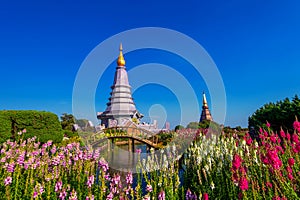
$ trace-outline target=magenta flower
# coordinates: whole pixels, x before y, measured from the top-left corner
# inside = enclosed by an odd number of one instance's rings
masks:
[[[136,149],[136,153],[140,154],[142,151],[141,149]]]
[[[248,188],[248,181],[245,177],[241,177],[239,182],[239,186],[242,191],[249,189]]]
[[[288,160],[288,164],[291,166],[292,166],[296,163],[295,162],[294,158],[289,158]]]
[[[290,140],[291,137],[289,133],[286,134],[287,140]]]
[[[203,200],[209,200],[209,196],[208,193],[204,193],[203,196]]]
[[[280,132],[280,136],[283,138],[287,137],[286,136],[285,132],[281,129]]]
[[[299,139],[297,134],[295,132],[292,136],[292,139],[294,143],[298,144],[299,143]]]
[[[38,194],[36,191],[34,191],[33,196],[33,198],[37,198]]]
[[[271,199],[274,200],[280,200],[282,199],[278,196],[275,196]]]
[[[4,184],[6,186],[12,183],[12,177],[8,176],[6,179],[5,177]]]
[[[235,154],[232,162],[232,166],[233,170],[235,170],[239,169],[240,165],[241,167],[242,160],[240,156],[236,154]]]
[[[266,125],[269,129],[270,127],[271,126],[269,122],[267,121]]]
[[[288,175],[288,179],[291,180],[295,179],[294,178],[292,174],[290,172]]]
[[[300,121],[299,123],[297,119],[293,124],[294,129],[298,131],[299,133],[300,131]]]

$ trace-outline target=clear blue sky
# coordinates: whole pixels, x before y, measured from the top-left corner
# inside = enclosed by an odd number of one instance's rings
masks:
[[[82,62],[92,49],[110,36],[129,29],[149,26],[169,28],[186,34],[202,45],[210,55],[216,64],[224,81],[227,98],[227,111],[225,125],[246,127],[248,116],[265,103],[280,100],[286,97],[292,97],[300,92],[300,1],[296,0],[285,1],[273,0],[262,1],[254,0],[205,1],[201,0],[185,1],[154,0],[150,1],[139,0],[107,1],[5,1],[0,2],[0,109],[30,109],[51,111],[59,115],[64,112],[72,113],[72,93],[74,80]],[[142,63],[157,62],[176,68],[190,80],[194,88],[198,88],[197,97],[201,100],[202,91],[208,91],[200,75],[196,76],[189,64],[169,53],[152,50],[130,52],[125,56],[128,69]],[[168,120],[173,128],[178,122],[178,103],[171,92],[166,88],[155,85],[148,85],[139,89],[133,94],[138,109],[147,116],[149,107],[154,104],[163,104],[168,113]],[[95,106],[98,111],[103,111],[108,98],[115,68],[114,64],[105,71],[106,76],[102,78],[97,91],[95,102]],[[114,51],[118,54],[117,47],[111,47]],[[184,66],[184,70],[180,70],[178,65]],[[189,121],[199,121],[198,117]],[[155,99],[148,98],[155,95]]]

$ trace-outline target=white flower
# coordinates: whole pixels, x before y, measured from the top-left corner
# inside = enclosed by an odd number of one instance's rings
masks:
[[[211,186],[210,184],[212,191],[215,187],[215,186],[212,180],[211,184]]]

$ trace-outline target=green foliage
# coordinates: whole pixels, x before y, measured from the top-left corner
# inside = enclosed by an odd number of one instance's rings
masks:
[[[199,123],[199,128],[203,129],[207,129],[209,128],[216,131],[220,131],[220,125],[217,123],[213,121],[207,120],[203,120],[203,121]]]
[[[266,104],[257,110],[256,110],[254,114],[248,118],[248,123],[249,127],[253,126],[257,131],[260,127],[265,127],[265,125],[267,121],[271,124],[271,128],[276,131],[278,132],[282,126],[283,130],[288,130],[289,132],[293,132],[293,123],[295,119],[295,117],[300,117],[300,100],[297,95],[293,98],[292,102],[287,98],[282,101],[279,101],[275,103],[270,103]]]
[[[159,143],[162,142],[164,146],[165,145],[166,145],[172,141],[173,137],[174,136],[172,132],[161,132],[155,136],[158,137],[158,141]]]
[[[89,126],[88,125],[88,120],[86,119],[76,119],[75,121],[77,125],[78,123],[78,126],[83,127]]]
[[[69,139],[64,140],[60,143],[58,144],[59,148],[61,146],[63,147],[67,145],[67,144],[76,143],[80,143],[80,146],[85,146],[81,138],[82,137],[76,136],[73,137]]]
[[[181,125],[177,125],[175,128],[175,131],[180,130],[185,128]]]
[[[74,132],[69,130],[63,130],[64,136],[69,138],[76,137],[78,136],[78,132]]]
[[[25,139],[36,136],[40,142],[47,142],[49,139],[56,143],[61,141],[63,137],[62,131],[58,117],[54,114],[50,112],[41,111],[23,110],[9,110],[7,111],[0,111],[0,134],[1,136],[0,141],[2,142],[10,138],[14,139],[17,137],[17,133],[21,130],[26,129],[28,133],[24,135]]]
[[[64,114],[60,117],[61,119],[61,125],[63,130],[68,130],[73,131],[73,125],[74,125],[76,120],[74,116],[72,114],[62,113]]]
[[[199,122],[190,122],[187,126],[186,128],[197,129],[199,128]]]
[[[11,137],[11,131],[12,125],[11,120],[9,115],[5,114],[6,113],[8,112],[6,111],[0,111],[0,143],[4,142],[5,141]]]

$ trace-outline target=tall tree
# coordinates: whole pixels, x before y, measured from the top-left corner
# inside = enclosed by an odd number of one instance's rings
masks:
[[[269,102],[271,103],[266,104],[260,108],[255,111],[248,119],[248,123],[249,127],[253,127],[257,130],[261,127],[265,126],[267,120],[270,124],[272,129],[277,132],[282,128],[289,131],[289,132],[293,132],[293,123],[295,119],[295,117],[300,117],[300,100],[297,95],[290,101],[288,97],[284,99],[275,103]]]
[[[61,117],[60,116],[61,120],[61,125],[63,130],[67,130],[74,131],[74,129],[73,125],[74,125],[76,120],[74,116],[71,114],[63,113]]]

